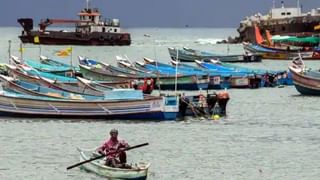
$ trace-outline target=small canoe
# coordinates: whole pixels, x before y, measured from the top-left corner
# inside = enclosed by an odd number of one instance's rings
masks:
[[[102,159],[98,159],[82,165],[81,168],[88,171],[98,174],[98,175],[112,179],[118,179],[139,180],[143,180],[147,179],[148,170],[150,166],[150,163],[142,162],[140,162],[136,164],[131,169],[127,169],[115,168],[107,166],[104,165],[104,160]],[[95,154],[93,150],[86,150],[77,148],[80,153],[80,160],[81,162],[93,158]]]

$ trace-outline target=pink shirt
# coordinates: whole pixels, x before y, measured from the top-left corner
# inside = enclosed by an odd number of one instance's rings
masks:
[[[105,152],[105,154],[119,150],[121,148],[125,148],[129,147],[128,143],[124,140],[119,140],[119,139],[116,141],[112,141],[110,137],[110,139],[104,142],[102,146],[97,149],[100,150],[104,152]],[[106,157],[109,158],[114,158],[118,157],[118,154],[120,153],[116,153],[112,154]]]

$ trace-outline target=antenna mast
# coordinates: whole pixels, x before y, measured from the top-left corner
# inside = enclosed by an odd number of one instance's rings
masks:
[[[86,0],[86,7],[88,10],[91,6],[91,0]]]
[[[273,0],[273,8],[275,8],[275,0]]]
[[[297,3],[298,15],[301,15],[301,11],[300,0],[297,0]]]

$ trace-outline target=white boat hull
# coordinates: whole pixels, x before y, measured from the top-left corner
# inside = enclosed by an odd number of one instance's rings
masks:
[[[81,166],[83,169],[97,174],[108,178],[117,179],[121,179],[140,180],[144,180],[147,178],[148,170],[150,163],[142,163],[144,162],[137,163],[137,165],[131,169],[125,169],[115,168],[109,167],[104,165],[104,160],[102,159],[97,159],[99,160],[92,161]],[[84,161],[89,159],[92,158],[90,154],[92,154],[92,150],[88,151],[84,151],[79,149],[80,153],[80,161]]]

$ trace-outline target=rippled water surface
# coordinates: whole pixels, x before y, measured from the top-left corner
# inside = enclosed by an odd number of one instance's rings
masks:
[[[318,97],[306,97],[300,95],[293,86],[281,88],[241,89],[235,89],[229,90],[231,98],[227,108],[228,116],[217,121],[211,121],[192,119],[178,122],[147,122],[86,120],[54,119],[31,119],[2,117],[0,121],[0,179],[42,179],[47,180],[66,179],[104,179],[93,174],[82,171],[78,168],[67,171],[66,167],[79,161],[79,156],[76,147],[93,148],[102,143],[111,128],[119,129],[120,137],[124,138],[132,145],[149,142],[150,146],[128,151],[128,162],[147,161],[151,163],[149,174],[149,179],[156,180],[174,180],[197,179],[201,180],[224,179],[289,179],[319,179],[320,175],[320,132],[320,102]],[[227,45],[211,45],[211,40],[224,38],[235,33],[233,29],[127,29],[132,32],[133,44],[129,47],[74,47],[74,60],[76,64],[76,55],[86,55],[111,63],[115,54],[126,54],[136,60],[140,59],[144,56],[161,59],[165,63],[169,58],[166,48],[172,46],[180,47],[185,46],[206,50],[226,51]],[[2,63],[7,61],[7,39],[13,39],[13,49],[17,49],[18,43],[16,36],[20,32],[19,28],[0,28],[5,37],[0,41]],[[272,69],[286,69],[290,61],[265,61],[261,63],[241,64],[245,66]],[[25,57],[36,58],[39,48],[29,45],[26,49]],[[45,55],[49,56],[60,47],[52,46],[43,46],[42,50]],[[238,53],[242,51],[241,45],[230,45],[230,51]],[[306,62],[310,67],[317,68],[319,62]],[[143,37],[145,33],[153,34],[152,38]]]

